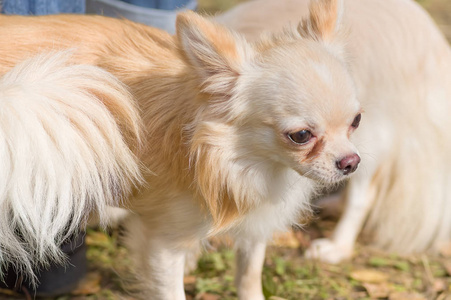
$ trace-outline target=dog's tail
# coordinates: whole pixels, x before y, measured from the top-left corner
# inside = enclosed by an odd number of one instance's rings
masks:
[[[60,249],[61,244],[84,224],[90,212],[97,211],[101,220],[106,220],[106,206],[117,205],[141,180],[141,171],[136,155],[140,145],[140,117],[130,94],[120,81],[104,70],[93,66],[70,64],[71,54],[67,52],[54,52],[40,55],[17,65],[0,79],[0,267],[4,267],[6,263],[14,264],[17,269],[33,276],[33,269],[51,261],[61,262],[65,259]]]

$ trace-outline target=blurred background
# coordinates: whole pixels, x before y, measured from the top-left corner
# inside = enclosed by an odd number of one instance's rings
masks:
[[[451,0],[417,0],[418,4],[419,3],[428,10],[442,31],[447,37],[450,42],[451,38]],[[197,0],[198,4],[198,10],[205,13],[210,14],[214,14],[228,9],[242,2],[250,1],[248,0]]]
[[[447,0],[420,0],[416,2],[418,2],[426,8],[435,20],[439,27],[442,31],[447,37],[449,42],[451,39],[451,1]]]

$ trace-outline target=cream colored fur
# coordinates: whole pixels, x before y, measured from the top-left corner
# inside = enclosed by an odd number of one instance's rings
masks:
[[[145,138],[142,151],[135,151],[140,161],[148,171],[144,175],[146,183],[129,198],[126,204],[131,211],[126,222],[128,228],[127,243],[136,262],[136,270],[143,284],[143,299],[184,299],[183,269],[186,253],[207,237],[227,233],[235,238],[238,251],[239,272],[237,276],[238,295],[240,299],[263,299],[260,276],[267,239],[277,230],[284,230],[309,212],[309,200],[317,185],[334,184],[348,177],[349,172],[339,168],[338,163],[349,157],[357,158],[356,148],[349,139],[357,126],[353,125],[361,111],[353,82],[344,63],[339,0],[318,0],[312,6],[312,14],[299,26],[294,26],[282,34],[252,43],[225,28],[189,12],[178,16],[176,37],[162,31],[126,21],[92,16],[0,17],[0,68],[5,72],[17,63],[39,51],[73,49],[72,63],[100,66],[118,78],[131,90],[133,101],[125,94],[118,103],[132,108],[135,100],[141,114],[133,120],[144,125]],[[87,140],[92,149],[102,146],[96,139]],[[13,199],[23,206],[30,206],[33,200]],[[110,144],[122,148],[122,139]],[[95,202],[110,203],[101,197]],[[84,150],[74,145],[72,151]],[[116,161],[122,162],[125,157],[119,156]],[[120,115],[115,122],[125,121]],[[126,138],[130,131],[122,131]],[[124,149],[123,156],[131,153]],[[13,213],[22,216],[21,210]],[[359,163],[354,160],[353,169]],[[296,59],[300,55],[306,59]]]
[[[344,4],[343,26],[349,35],[344,50],[348,58],[348,64],[364,110],[361,128],[356,132],[355,141],[362,155],[362,166],[348,184],[346,193],[347,207],[331,239],[315,241],[306,255],[335,263],[351,256],[354,243],[362,228],[373,235],[375,244],[385,249],[402,253],[419,252],[436,249],[450,240],[451,232],[451,120],[448,115],[451,110],[451,54],[448,44],[431,19],[413,0],[346,0]],[[250,40],[254,40],[263,32],[279,30],[288,23],[295,23],[308,14],[308,0],[258,0],[245,3],[220,16],[216,20],[242,33]],[[302,55],[298,55],[297,60],[305,59]]]
[[[34,269],[52,261],[64,259],[59,247],[67,237],[77,232],[86,219],[90,211],[96,211],[105,221],[107,205],[118,205],[140,178],[140,168],[135,156],[126,143],[127,139],[138,147],[140,136],[139,117],[127,89],[110,74],[94,66],[69,64],[70,52],[52,52],[28,60],[17,65],[0,79],[0,110],[1,114],[0,149],[2,164],[0,171],[1,190],[0,195],[0,257],[2,265],[6,262],[14,263],[17,268],[32,274]],[[131,123],[123,124],[118,118],[130,119]],[[117,116],[111,113],[120,109]],[[126,138],[122,135],[126,132],[130,135]]]

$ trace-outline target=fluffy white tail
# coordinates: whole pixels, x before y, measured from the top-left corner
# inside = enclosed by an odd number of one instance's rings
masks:
[[[126,88],[111,74],[97,67],[85,65],[75,65],[70,63],[71,54],[67,52],[54,52],[37,56],[18,65],[0,79],[0,264],[11,263],[21,270],[33,276],[33,268],[51,261],[62,261],[64,257],[59,248],[60,244],[83,224],[91,211],[98,211],[101,221],[106,219],[105,209],[109,205],[116,205],[141,180],[139,163],[135,155],[140,143],[140,119],[135,104]]]

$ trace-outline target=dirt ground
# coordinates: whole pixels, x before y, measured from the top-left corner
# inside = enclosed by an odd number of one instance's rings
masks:
[[[416,255],[401,257],[395,254],[385,253],[364,245],[361,240],[357,246],[356,254],[352,260],[338,265],[330,265],[304,259],[301,255],[312,239],[329,235],[335,223],[337,215],[323,217],[320,213],[315,220],[305,228],[296,230],[276,239],[268,249],[263,274],[263,284],[265,296],[270,300],[297,299],[369,299],[414,300],[424,299],[451,300],[451,248],[445,249],[438,255]],[[133,299],[133,286],[127,285],[131,277],[130,261],[125,248],[120,244],[119,233],[118,229],[109,234],[92,229],[87,232],[89,274],[72,293],[51,300]],[[233,285],[234,263],[234,253],[223,242],[211,241],[211,249],[202,255],[195,270],[185,277],[187,299],[202,300],[236,299],[236,291]],[[451,0],[418,0],[430,12],[445,35],[451,41]],[[199,0],[200,11],[211,14],[227,9],[244,0]],[[24,299],[25,297],[8,291],[0,290],[0,300]]]

